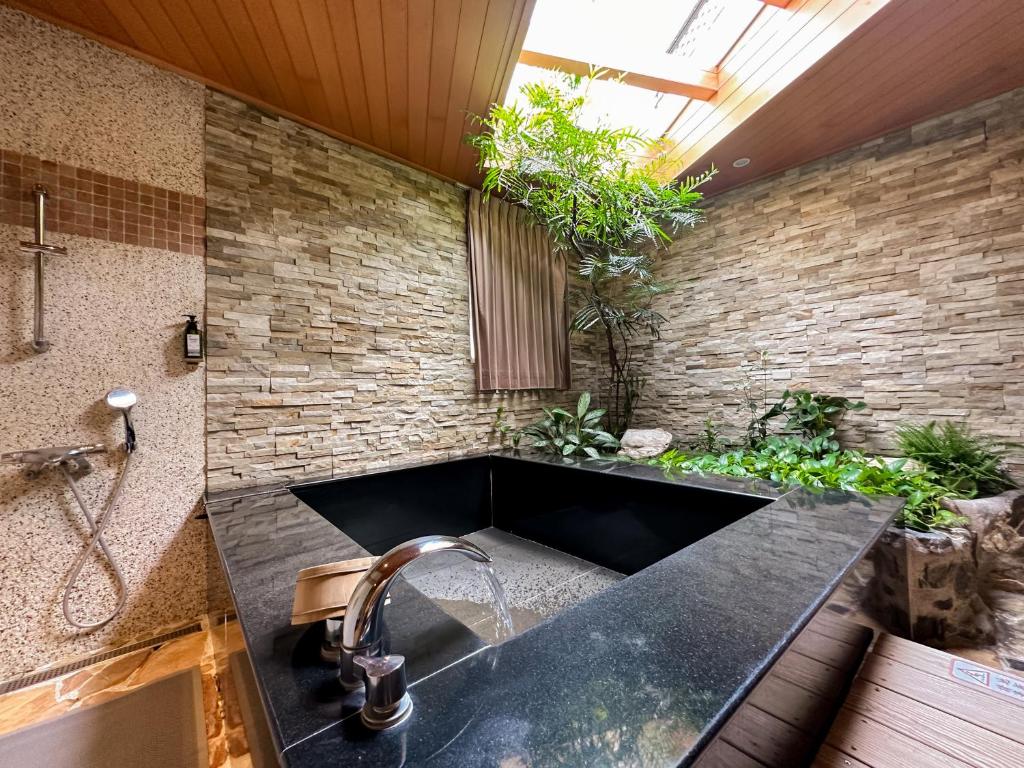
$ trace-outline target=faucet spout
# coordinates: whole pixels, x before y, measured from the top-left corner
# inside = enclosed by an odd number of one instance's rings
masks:
[[[353,591],[346,609],[342,631],[342,647],[340,677],[342,685],[349,690],[355,690],[369,683],[365,660],[383,656],[383,631],[382,616],[385,600],[395,579],[406,566],[426,555],[443,552],[458,552],[477,562],[488,563],[492,560],[483,550],[469,542],[455,537],[436,535],[417,538],[397,546],[386,553],[364,574]],[[398,661],[387,674],[401,675],[404,696],[404,672],[401,668],[401,657],[389,657]],[[380,717],[368,720],[364,706],[364,722],[373,727],[387,727],[395,722],[381,723]],[[375,690],[385,688],[375,678],[372,685],[367,685],[368,697],[367,705],[372,707],[374,703],[369,701],[369,695]],[[395,691],[389,695],[394,699]]]

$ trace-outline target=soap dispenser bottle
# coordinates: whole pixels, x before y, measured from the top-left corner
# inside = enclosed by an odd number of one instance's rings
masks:
[[[203,352],[202,333],[197,322],[197,316],[192,314],[188,314],[184,316],[188,319],[184,333],[184,357],[187,362],[195,364],[201,361],[203,357]]]

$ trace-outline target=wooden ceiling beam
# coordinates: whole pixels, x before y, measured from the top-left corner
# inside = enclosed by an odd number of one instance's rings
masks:
[[[631,63],[622,61],[613,62],[604,57],[599,61],[592,61],[539,51],[523,50],[519,57],[519,62],[526,65],[565,72],[571,74],[586,76],[593,70],[600,70],[602,79],[619,79],[629,85],[663,93],[669,93],[703,101],[711,99],[718,91],[718,73],[686,65],[684,61],[667,55],[653,61]]]

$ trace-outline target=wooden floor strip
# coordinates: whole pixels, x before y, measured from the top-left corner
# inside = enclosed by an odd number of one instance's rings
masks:
[[[827,700],[833,700],[840,696],[850,676],[845,672],[796,651],[788,652],[778,661],[773,669],[779,676],[816,694]]]
[[[791,682],[771,672],[746,700],[751,704],[780,717],[809,735],[823,736],[835,710],[823,704],[821,696]]]
[[[1019,707],[1004,698],[993,696],[979,688],[950,678],[944,679],[892,660],[872,653],[859,672],[861,678],[955,717],[1016,741],[1024,741],[1024,720]]]
[[[719,739],[713,742],[700,756],[694,764],[694,768],[768,768],[762,763],[723,741]]]
[[[948,654],[932,648],[889,635],[883,635],[876,644],[873,653],[888,658],[945,680],[953,679],[950,672],[952,664],[956,659]],[[978,692],[985,693],[1009,704],[1024,709],[1024,701],[1013,698],[982,686],[956,681]],[[973,667],[985,669],[982,665],[961,660]],[[1024,717],[1024,712],[1019,716]]]
[[[846,700],[845,708],[883,724],[899,732],[913,735],[952,757],[959,757],[977,768],[1005,768],[1009,766],[1024,766],[1024,745],[912,699],[860,679],[855,682]]]
[[[917,768],[974,768],[968,763],[964,762],[911,737],[907,734],[890,728],[844,707],[840,712],[825,742],[839,751],[855,757],[873,768],[895,768],[902,766]]]
[[[802,731],[779,718],[754,706],[743,706],[726,725],[720,739],[769,766],[792,765],[804,765],[816,748],[818,742]]]
[[[815,758],[812,768],[1009,768],[1024,765],[1024,712],[1019,702],[1007,695],[997,694],[980,684],[955,678],[951,672],[955,664],[966,664],[989,684],[1015,685],[1016,680],[999,672],[905,640],[883,635],[878,639],[861,668],[835,720]]]
[[[808,629],[831,638],[854,645],[859,645],[869,642],[873,636],[873,631],[869,628],[846,619],[831,616],[824,612],[820,612],[808,623]]]
[[[873,767],[839,751],[825,743],[821,748],[818,753],[811,768],[873,768]]]
[[[841,670],[848,670],[860,663],[863,656],[863,645],[855,645],[820,634],[812,628],[807,628],[793,643],[791,647],[795,650],[805,655]]]

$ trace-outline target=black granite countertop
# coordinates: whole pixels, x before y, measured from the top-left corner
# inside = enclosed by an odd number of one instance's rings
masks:
[[[498,646],[491,648],[408,586],[397,587],[387,614],[395,651],[406,655],[415,710],[410,721],[388,732],[368,733],[358,720],[359,693],[344,697],[332,671],[316,661],[319,636],[315,629],[289,626],[295,574],[300,568],[366,554],[363,548],[282,486],[221,495],[206,506],[276,744],[286,765],[301,768],[341,764],[471,766],[688,766],[875,540],[902,505],[902,500],[799,488],[784,493],[768,482],[677,473],[619,461],[569,460],[516,453],[515,460],[566,465],[572,469],[761,497],[771,503]],[[402,637],[417,636],[416,648],[403,647]]]

